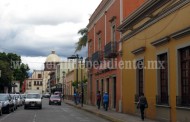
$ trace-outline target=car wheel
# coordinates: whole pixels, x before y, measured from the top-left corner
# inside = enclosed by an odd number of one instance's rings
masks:
[[[50,101],[49,104],[50,105],[51,105]]]
[[[1,117],[2,114],[2,110],[1,108],[0,115]]]
[[[7,110],[7,114],[9,114],[11,111],[11,107],[8,106]]]
[[[41,109],[42,109],[42,105],[38,108]]]
[[[27,109],[27,107],[28,106],[24,105],[24,109]]]

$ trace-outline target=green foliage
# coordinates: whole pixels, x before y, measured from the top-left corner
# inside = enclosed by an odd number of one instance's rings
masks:
[[[28,79],[28,73],[26,72],[30,70],[29,69],[28,65],[27,65],[23,63],[21,63],[21,57],[16,54],[12,53],[9,53],[7,54],[3,52],[4,53],[0,53],[0,68],[1,72],[0,83],[1,86],[9,86],[11,85],[11,81],[14,80],[20,81],[22,87],[23,80],[24,81],[27,77]]]
[[[85,48],[87,43],[88,37],[87,39],[88,35],[87,37],[88,29],[86,28],[84,28],[80,30],[78,32],[79,35],[80,33],[81,37],[80,37],[78,42],[76,44],[75,52],[80,51],[84,46]]]
[[[75,80],[73,83],[72,81],[72,85],[75,89],[77,85],[77,82]]]

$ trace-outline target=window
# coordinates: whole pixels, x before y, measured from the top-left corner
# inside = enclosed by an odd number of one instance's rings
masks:
[[[180,50],[180,55],[181,63],[180,61],[181,69],[181,104],[186,106],[190,106],[190,46],[188,47],[187,47],[183,49]]]
[[[144,64],[143,60],[140,60],[136,62],[137,68],[137,92],[138,96],[142,94],[144,90],[143,86],[144,88],[144,71],[143,70]]]
[[[42,81],[40,81],[40,85],[43,85]]]
[[[39,85],[39,81],[37,81],[37,85]]]
[[[97,82],[96,85],[97,90],[95,91],[98,92],[99,90],[99,80],[95,81]]]
[[[99,33],[98,38],[98,48],[100,52],[101,50],[101,42],[102,44],[101,39],[101,35]]]
[[[34,85],[36,85],[36,81],[34,81]]]
[[[112,35],[111,39],[113,42],[116,41],[116,26],[114,25],[112,25],[111,32],[111,37]]]
[[[31,87],[31,82],[29,82],[29,87]]]
[[[37,87],[37,90],[39,90],[39,87]]]
[[[42,78],[42,75],[40,74],[38,74],[38,78]]]
[[[160,86],[159,91],[159,95],[157,97],[157,104],[169,104],[168,101],[168,66],[167,53],[163,53],[165,54],[162,54],[158,56],[158,60],[162,63],[162,67],[163,68],[159,69],[159,88]]]

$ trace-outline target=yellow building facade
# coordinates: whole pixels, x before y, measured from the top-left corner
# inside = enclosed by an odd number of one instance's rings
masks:
[[[123,22],[118,28],[119,31],[122,32],[122,37],[120,43],[122,43],[122,58],[123,62],[122,79],[123,79],[122,84],[123,88],[122,89],[123,97],[122,95],[123,109],[122,107],[124,113],[136,114],[140,114],[139,110],[135,107],[138,100],[138,96],[143,92],[147,98],[149,106],[145,113],[146,117],[162,121],[183,122],[190,122],[190,50],[190,21],[189,17],[190,13],[190,2],[187,0],[155,0],[148,0],[132,14],[127,18]]]

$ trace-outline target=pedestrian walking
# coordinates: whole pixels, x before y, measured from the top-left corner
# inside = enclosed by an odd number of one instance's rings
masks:
[[[105,92],[103,96],[103,102],[105,111],[109,110],[108,109],[109,96],[107,92]]]
[[[140,95],[138,103],[137,106],[137,108],[140,108],[141,116],[141,118],[144,122],[144,111],[147,107],[148,109],[148,103],[146,97],[145,98],[144,93],[141,93],[141,97]]]
[[[74,92],[74,101],[77,106],[77,92]]]
[[[101,97],[100,91],[98,91],[97,96],[97,103],[98,109],[100,109]]]

